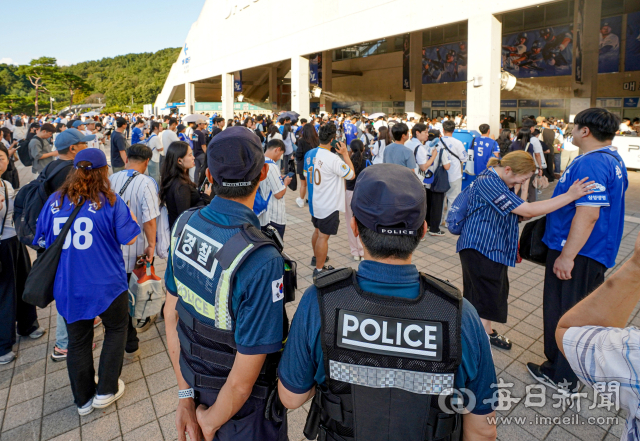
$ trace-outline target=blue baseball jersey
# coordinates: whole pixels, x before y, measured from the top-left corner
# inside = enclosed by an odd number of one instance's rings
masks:
[[[568,237],[572,222],[576,212],[576,207],[583,206],[601,207],[599,217],[588,240],[578,254],[594,259],[609,268],[615,266],[615,261],[620,245],[623,232],[625,209],[625,194],[628,187],[628,179],[626,167],[618,152],[613,147],[607,147],[577,157],[567,169],[559,181],[553,193],[553,197],[567,192],[574,181],[587,177],[596,182],[594,193],[585,196],[547,215],[545,233],[543,240],[548,247],[557,251],[562,251]]]
[[[235,320],[234,335],[238,352],[246,355],[267,354],[279,351],[282,347],[283,333],[282,326],[274,326],[274,323],[282,323],[284,310],[283,305],[282,285],[284,272],[284,260],[274,247],[265,245],[251,254],[238,270],[233,285],[231,307]],[[250,223],[257,228],[261,228],[257,217],[252,210],[237,202],[219,197],[215,197],[208,206],[200,210],[199,214],[208,221],[222,226],[235,226]],[[177,288],[173,273],[173,259],[170,253],[167,260],[165,279],[167,291],[177,297]]]
[[[132,145],[140,143],[143,133],[141,129],[137,127],[134,127],[132,131],[131,139],[131,143]]]
[[[352,140],[356,139],[357,135],[357,127],[353,124],[349,122],[348,122],[344,124],[344,132],[347,146],[349,146]]]
[[[99,209],[92,203],[85,203],[80,210],[65,240],[61,254],[54,285],[54,296],[58,312],[70,323],[80,320],[93,319],[107,309],[116,297],[128,290],[127,275],[121,247],[141,233],[141,229],[131,216],[130,210],[120,196],[116,195],[116,203],[112,206],[103,196],[102,205]],[[58,191],[49,197],[39,216],[33,245],[49,247],[58,235],[75,207],[66,196],[60,204]]]
[[[316,132],[319,132],[320,124],[314,124],[314,128],[316,129]]]
[[[316,288],[312,284],[306,291],[296,311],[278,370],[279,378],[285,388],[292,392],[300,394],[307,392],[316,384],[325,384],[326,375],[321,344],[321,320]],[[455,376],[455,388],[460,389],[465,388],[475,394],[476,404],[471,410],[473,414],[484,415],[493,411],[492,405],[494,392],[491,385],[496,383],[496,374],[488,339],[475,308],[464,298],[462,310],[461,327],[462,361]],[[357,280],[362,290],[380,295],[403,298],[417,298],[420,293],[419,273],[414,265],[392,265],[369,261],[362,261],[358,267]],[[468,394],[462,394],[465,398],[465,406],[469,406]]]
[[[474,174],[479,175],[483,171],[487,169],[487,164],[490,158],[495,156],[494,153],[499,153],[500,151],[498,143],[493,139],[486,137],[481,137],[476,139],[473,147],[474,155]]]

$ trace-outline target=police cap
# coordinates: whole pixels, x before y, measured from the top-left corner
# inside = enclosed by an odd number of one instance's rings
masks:
[[[424,222],[426,214],[426,196],[423,185],[411,169],[397,164],[376,164],[368,167],[359,174],[353,195],[351,206],[354,215],[363,225],[372,230],[382,234],[406,236],[417,236],[417,232]]]
[[[207,164],[211,174],[216,183],[223,186],[234,187],[250,186],[252,180],[259,176],[264,165],[265,159],[260,140],[254,132],[244,126],[234,126],[228,128],[214,137],[207,151]]]

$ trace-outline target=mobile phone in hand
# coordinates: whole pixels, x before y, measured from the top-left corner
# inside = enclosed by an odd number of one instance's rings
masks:
[[[295,175],[295,173],[293,172],[289,172],[285,177],[293,178]]]

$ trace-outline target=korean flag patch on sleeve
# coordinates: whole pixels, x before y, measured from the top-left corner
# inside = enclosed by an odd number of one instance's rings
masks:
[[[272,281],[272,297],[273,303],[275,303],[281,300],[283,300],[284,296],[283,277],[280,278],[276,280]]]

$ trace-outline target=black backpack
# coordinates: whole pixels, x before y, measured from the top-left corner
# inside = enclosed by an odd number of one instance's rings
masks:
[[[19,142],[17,152],[21,162],[26,167],[33,165],[33,159],[29,151],[29,144],[30,140],[24,139]]]
[[[20,242],[36,250],[41,248],[32,244],[35,236],[37,219],[44,205],[54,189],[51,189],[49,184],[52,179],[58,174],[72,166],[71,164],[61,165],[54,169],[53,164],[59,161],[54,161],[44,169],[36,179],[22,187],[15,197],[13,219],[16,232]]]

